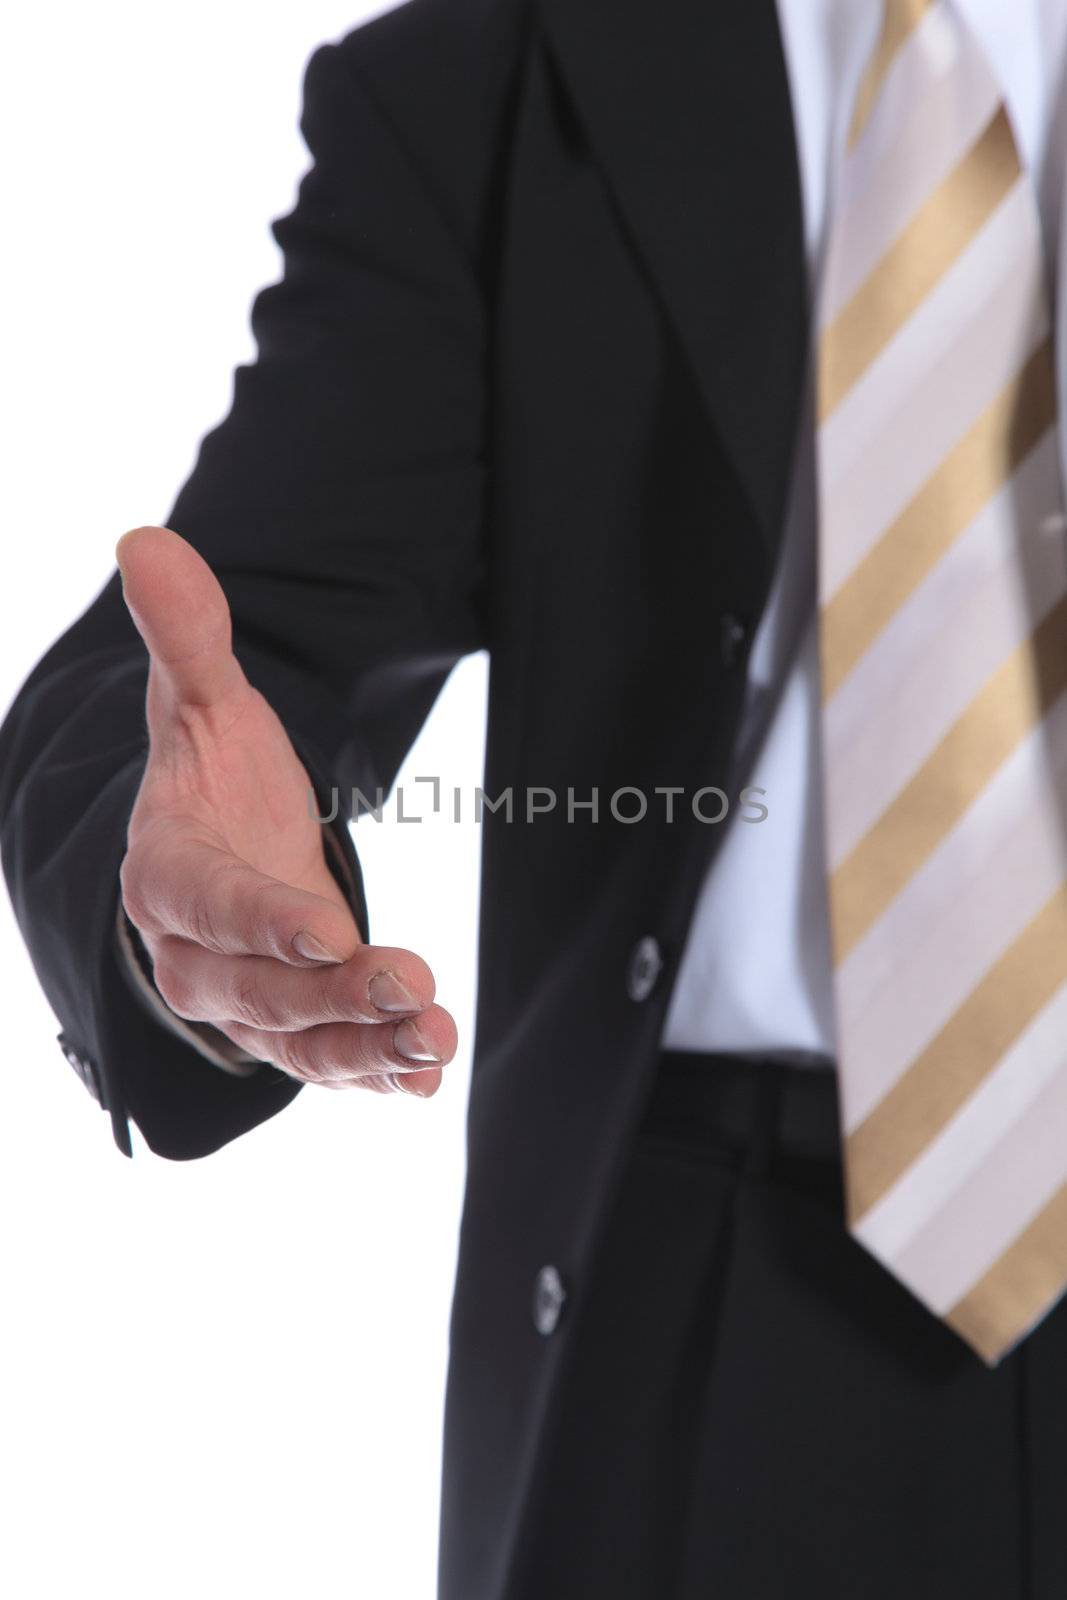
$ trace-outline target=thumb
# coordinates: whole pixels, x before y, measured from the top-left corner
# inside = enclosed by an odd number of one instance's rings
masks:
[[[147,526],[124,533],[116,548],[125,601],[164,687],[181,703],[211,707],[244,685],[244,675],[232,651],[230,611],[223,590],[208,564],[190,544],[167,528]]]

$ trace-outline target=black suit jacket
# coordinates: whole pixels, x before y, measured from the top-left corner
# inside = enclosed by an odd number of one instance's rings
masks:
[[[302,126],[314,160],[293,213],[277,226],[285,277],[254,304],[258,360],[237,374],[231,414],[207,439],[169,520],[214,566],[232,603],[239,656],[282,715],[321,790],[387,787],[455,661],[484,646],[491,663],[486,789],[599,791],[722,783],[736,736],[749,640],[768,591],[790,471],[806,345],[801,216],[792,120],[774,1],[659,0],[416,0],[312,58]],[[717,830],[653,805],[641,824],[616,823],[603,807],[568,824],[564,807],[530,825],[485,817],[479,999],[469,1123],[469,1173],[453,1319],[442,1534],[442,1591],[447,1600],[490,1600],[521,1546],[523,1505],[568,1318],[549,1339],[536,1332],[529,1306],[539,1268],[554,1263],[573,1297],[652,1073],[675,965]],[[204,1154],[285,1106],[297,1087],[270,1067],[243,1081],[227,1077],[158,1025],[133,999],[116,964],[112,932],[124,831],[144,761],[144,656],[114,581],[32,672],[2,730],[0,807],[4,862],[17,914],[68,1047],[108,1108],[120,1147],[132,1116],[154,1150],[178,1159]],[[634,951],[661,952],[659,983],[634,980]]]

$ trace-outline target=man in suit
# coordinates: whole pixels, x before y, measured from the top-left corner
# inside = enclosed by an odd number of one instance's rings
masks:
[[[1065,562],[1055,366],[1067,17],[1051,0],[759,0],[733,7],[664,0],[415,0],[312,59],[302,124],[314,162],[279,236],[286,272],[253,311],[259,352],[162,529],[125,537],[117,576],[28,679],[2,733],[2,841],[14,904],[73,1064],[99,1097],[127,1154],[129,1117],[163,1156],[202,1156],[286,1106],[302,1083],[434,1093],[456,1041],[417,955],[373,947],[348,831],[310,815],[305,797],[385,790],[454,662],[481,647],[492,661],[485,794],[515,804],[485,811],[479,1005],[447,1415],[441,1558],[443,1600],[694,1596],[1059,1597],[1067,1583],[1067,1276],[1063,734]],[[766,814],[709,822],[745,783],[763,792]]]

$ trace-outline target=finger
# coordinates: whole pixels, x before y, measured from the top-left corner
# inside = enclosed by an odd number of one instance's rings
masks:
[[[416,1071],[392,1072],[316,1085],[338,1092],[354,1089],[368,1092],[388,1095],[402,1093],[419,1098],[430,1098],[437,1092],[443,1080],[443,1074],[440,1066]]]
[[[402,1093],[419,1098],[430,1098],[437,1092],[443,1079],[441,1067],[417,1071],[384,1073],[314,1085],[336,1092],[343,1092],[357,1089],[363,1092],[387,1095]]]
[[[351,912],[340,903],[265,875],[217,845],[185,836],[173,843],[146,834],[130,847],[121,869],[123,899],[129,917],[147,938],[177,935],[219,954],[269,957],[295,965],[346,961],[360,948],[361,939]]]
[[[235,1023],[221,1025],[227,1036],[259,1059],[270,1061],[289,1074],[306,1082],[333,1087],[397,1087],[401,1079],[428,1077],[453,1058],[457,1044],[456,1026],[448,1012],[435,1003],[420,1014],[392,1024],[325,1024],[295,1032],[273,1032]],[[391,1075],[398,1084],[386,1084]]]
[[[189,543],[170,530],[158,527],[141,527],[124,534],[116,549],[126,603],[165,689],[180,703],[205,707],[215,707],[247,684],[231,646],[232,631],[229,607],[221,587],[210,567]]]
[[[407,950],[362,946],[345,963],[313,968],[297,968],[269,957],[220,955],[186,939],[167,937],[154,950],[154,980],[164,999],[181,1017],[213,1023],[237,1022],[266,1031],[294,1031],[331,1022],[378,1022],[396,1020],[401,1014],[417,1014],[431,1004],[436,990],[432,973],[423,960]]]

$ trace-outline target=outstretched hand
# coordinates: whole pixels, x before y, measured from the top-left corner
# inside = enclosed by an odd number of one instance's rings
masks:
[[[404,1089],[424,1097],[434,1093],[457,1044],[454,1020],[434,1002],[435,982],[425,962],[409,951],[363,944],[351,912],[325,861],[321,824],[309,809],[310,780],[279,718],[246,677],[232,650],[229,607],[211,568],[187,542],[166,528],[144,527],[124,535],[116,549],[126,602],[150,656],[146,709],[151,750],[131,818],[121,880],[124,906],[152,956],[156,986],[167,1004],[182,1018],[211,1023],[242,1048],[304,1081],[336,1088]]]

